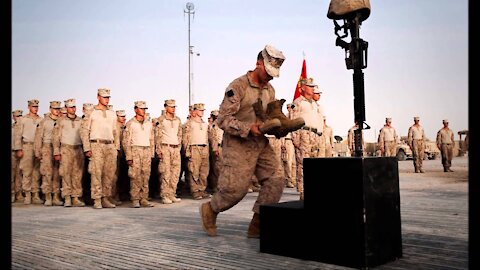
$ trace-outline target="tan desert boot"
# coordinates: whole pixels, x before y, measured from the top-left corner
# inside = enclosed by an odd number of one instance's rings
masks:
[[[250,238],[259,238],[260,236],[260,216],[258,213],[254,213],[248,229],[247,237]]]
[[[202,221],[202,225],[204,230],[206,231],[209,236],[216,236],[217,234],[216,219],[218,214],[213,211],[211,207],[210,202],[206,202],[206,203],[201,204],[199,210]]]

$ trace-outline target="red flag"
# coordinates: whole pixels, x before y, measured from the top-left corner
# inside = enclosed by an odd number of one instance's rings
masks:
[[[303,61],[301,73],[298,81],[296,87],[293,100],[294,100],[300,96],[301,94],[300,92],[301,80],[306,79],[307,79],[306,61],[304,58]]]

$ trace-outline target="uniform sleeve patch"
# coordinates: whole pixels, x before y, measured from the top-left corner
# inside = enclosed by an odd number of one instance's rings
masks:
[[[229,98],[230,97],[234,96],[234,92],[233,89],[231,89],[227,91],[226,94]]]

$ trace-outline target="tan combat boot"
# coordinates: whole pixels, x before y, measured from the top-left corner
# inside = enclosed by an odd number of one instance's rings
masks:
[[[57,191],[55,194],[54,192],[53,201],[53,205],[56,206],[61,206],[65,203],[61,200],[60,195]]]
[[[144,198],[140,200],[140,205],[143,207],[151,207],[155,206],[146,199]]]
[[[24,200],[24,197],[22,191],[20,191],[16,193],[16,200],[19,201],[19,202]]]
[[[181,201],[181,199],[176,197],[175,195],[172,195],[168,197],[173,203],[177,203]]]
[[[71,197],[70,195],[67,195],[63,198],[65,199],[64,206],[65,207],[70,207],[72,206]]]
[[[85,206],[85,203],[81,201],[78,197],[73,197],[72,203],[73,207],[81,207]]]
[[[102,200],[100,199],[94,199],[94,204],[93,208],[96,209],[100,209],[104,208],[102,206]]]
[[[108,199],[107,197],[102,197],[101,201],[102,207],[107,208],[116,208],[115,204],[111,203]]]
[[[35,192],[33,193],[32,202],[34,204],[43,204],[44,202],[40,197],[40,196],[39,192]]]
[[[31,204],[31,192],[25,192],[24,204]]]
[[[199,210],[202,221],[203,228],[207,233],[210,236],[216,236],[217,234],[216,220],[218,213],[214,212],[212,208],[211,207],[210,202],[207,202],[200,205],[200,209]]]
[[[305,123],[304,119],[300,117],[295,119],[289,119],[282,111],[282,107],[286,99],[281,99],[270,102],[267,106],[266,114],[268,119],[278,119],[282,125],[280,127],[272,129],[269,134],[275,135],[276,138],[280,138],[285,136],[289,133],[297,130],[303,127]]]
[[[116,199],[113,197],[108,197],[108,200],[113,204],[117,206],[122,204],[122,203],[121,201]]]
[[[161,200],[162,204],[171,204],[174,202],[168,197],[162,197]]]
[[[52,196],[50,192],[48,193],[46,193],[45,196],[45,200],[44,205],[47,206],[52,206]]]
[[[248,229],[247,236],[249,238],[259,238],[260,236],[260,216],[258,213],[254,213]]]
[[[140,205],[139,200],[132,200],[132,207],[135,208],[140,208]]]

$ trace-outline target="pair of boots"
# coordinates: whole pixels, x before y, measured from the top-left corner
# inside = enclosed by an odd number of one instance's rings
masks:
[[[79,197],[71,197],[70,195],[66,195],[64,198],[65,200],[64,207],[72,207],[70,206],[77,207],[81,207],[85,206],[85,203],[82,201],[81,201]]]
[[[32,197],[32,192],[25,192],[24,204],[43,204],[44,202],[40,197],[40,196],[39,192],[33,192],[33,196]]]
[[[274,135],[277,139],[281,138],[285,136],[290,132],[292,132],[301,128],[305,125],[304,119],[300,117],[295,119],[289,119],[282,111],[282,107],[286,100],[285,99],[275,100],[267,104],[267,108],[265,112],[263,109],[263,104],[261,99],[258,99],[257,102],[252,105],[256,116],[258,120],[262,121],[263,123],[260,127],[260,131],[264,134],[269,134]]]
[[[204,230],[206,231],[209,236],[216,236],[217,234],[216,220],[218,213],[212,210],[210,202],[202,203],[199,210],[202,221],[202,225]],[[254,213],[254,214],[248,228],[247,235],[248,238],[260,238],[260,217],[258,213]]]
[[[144,198],[140,200],[132,200],[132,207],[135,208],[140,208],[141,206],[144,207],[153,207],[154,205],[150,203],[147,199]]]
[[[44,205],[47,206],[51,206],[53,205],[58,206],[62,206],[64,203],[61,201],[59,193],[54,193],[53,198],[52,200],[52,193],[49,192],[45,194],[45,200]]]
[[[94,199],[94,204],[93,208],[95,209],[110,208],[116,208],[116,205],[109,201],[108,197],[101,197],[103,198]]]

